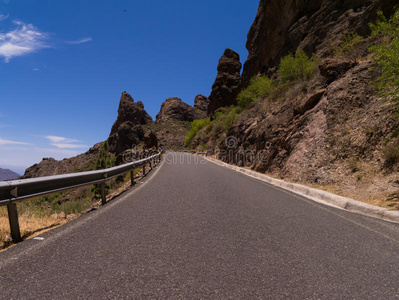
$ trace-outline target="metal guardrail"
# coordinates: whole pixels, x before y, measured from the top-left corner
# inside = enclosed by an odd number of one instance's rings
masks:
[[[21,241],[16,202],[30,198],[44,195],[75,188],[92,184],[101,183],[101,188],[102,204],[106,204],[105,183],[106,181],[129,172],[131,172],[131,182],[133,186],[134,182],[133,170],[143,166],[143,173],[145,176],[145,166],[149,163],[151,168],[156,163],[160,161],[161,151],[159,153],[146,158],[122,165],[106,169],[101,170],[67,174],[17,180],[5,181],[0,181],[0,206],[7,206],[12,239],[15,243]]]

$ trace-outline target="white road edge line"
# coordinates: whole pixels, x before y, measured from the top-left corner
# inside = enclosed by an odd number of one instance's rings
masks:
[[[264,174],[237,166],[228,164],[216,159],[205,157],[210,162],[225,167],[240,173],[283,189],[299,195],[313,201],[345,210],[356,213],[395,223],[399,223],[399,211],[384,208],[375,206],[352,199],[333,194],[328,192],[309,187],[299,184],[287,182],[283,180],[273,178]]]

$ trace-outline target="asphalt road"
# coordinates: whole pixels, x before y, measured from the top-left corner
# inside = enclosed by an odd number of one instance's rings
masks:
[[[166,162],[146,181],[103,208],[42,235],[44,240],[28,240],[0,254],[0,299],[394,299],[399,297],[399,225],[393,224],[322,205],[297,196],[211,163],[194,163],[192,156],[177,154],[175,162]]]

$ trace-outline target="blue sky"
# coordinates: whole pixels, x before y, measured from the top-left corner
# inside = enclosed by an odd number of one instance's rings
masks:
[[[231,48],[240,54],[242,63],[246,60],[248,53],[245,47],[247,33],[256,15],[259,0],[203,0],[199,1],[155,0],[130,1],[126,0],[0,0],[0,167],[8,167],[22,174],[26,167],[41,161],[42,157],[66,158],[85,152],[94,144],[107,138],[112,125],[116,118],[120,95],[125,90],[136,100],[143,102],[148,113],[154,118],[166,98],[175,96],[192,105],[196,94],[203,94],[208,96],[217,73],[216,66],[225,48]]]

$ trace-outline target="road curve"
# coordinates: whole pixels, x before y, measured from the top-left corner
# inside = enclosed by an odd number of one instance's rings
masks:
[[[168,154],[156,174],[105,207],[42,235],[44,240],[28,240],[0,254],[0,299],[6,299],[394,299],[399,298],[399,225],[354,214],[310,201],[212,163],[196,160],[188,154]]]

